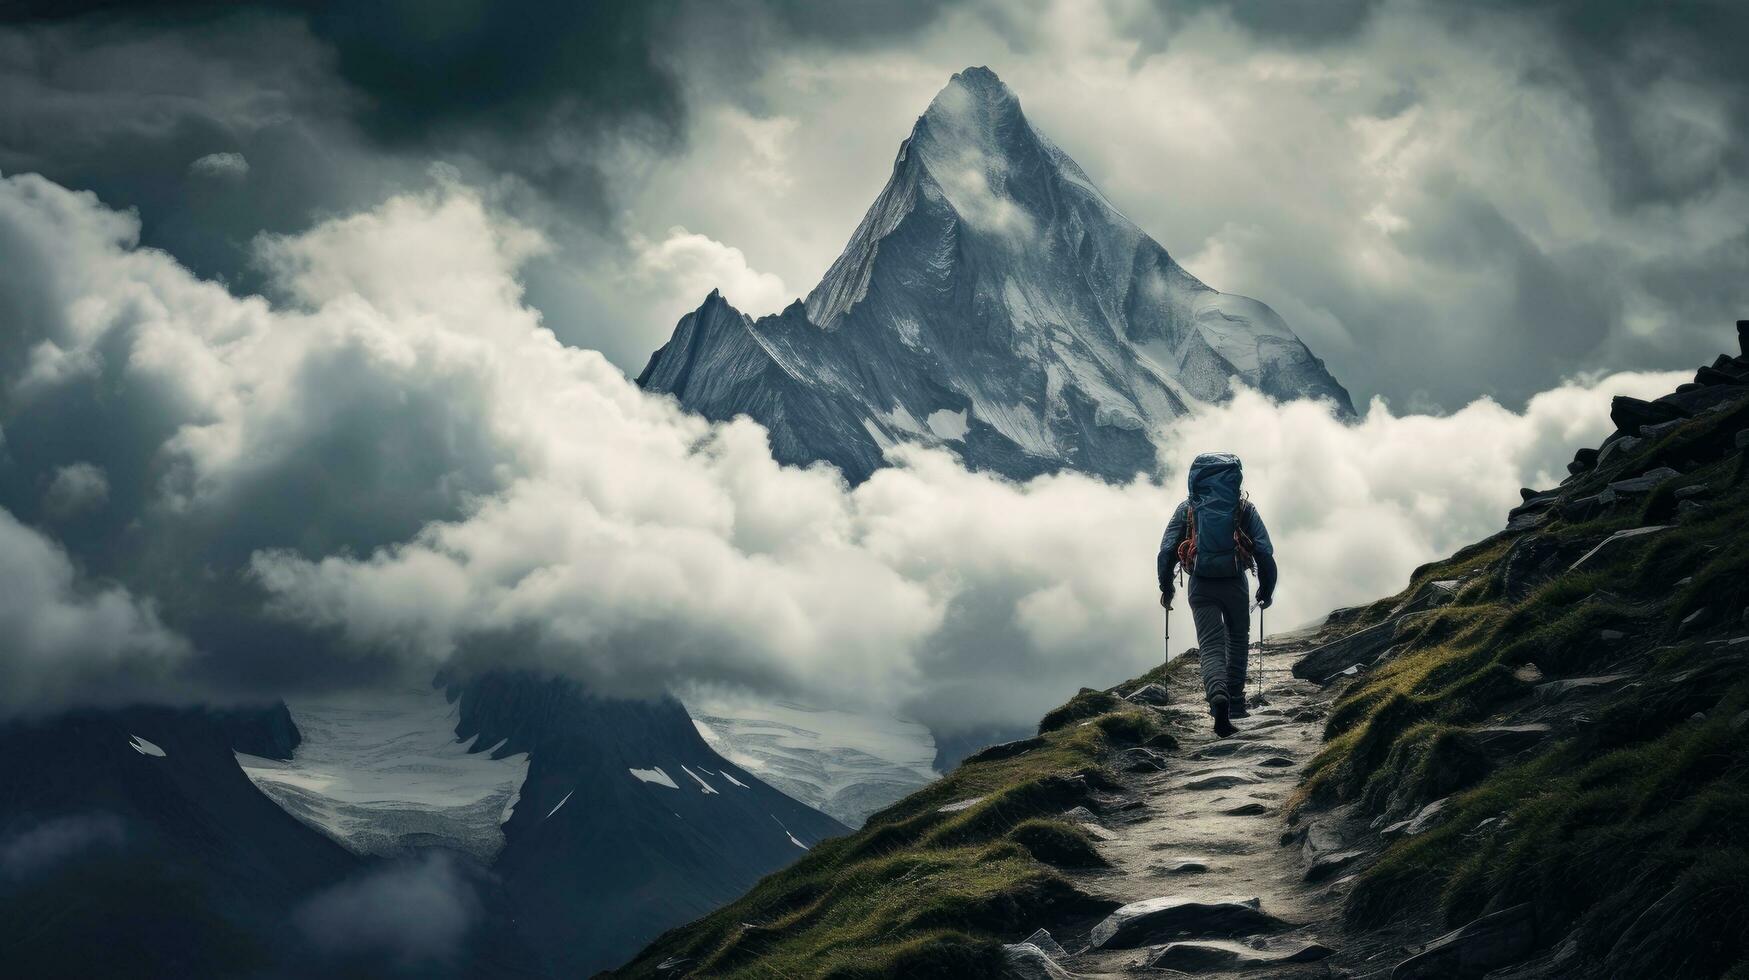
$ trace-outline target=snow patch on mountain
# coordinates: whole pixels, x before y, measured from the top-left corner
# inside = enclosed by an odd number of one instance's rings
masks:
[[[397,691],[290,702],[287,709],[303,738],[289,762],[237,753],[238,762],[251,780],[286,811],[356,853],[386,855],[432,845],[451,847],[488,860],[504,846],[503,824],[513,812],[530,764],[525,752],[494,758],[502,740],[491,750],[477,751],[454,735],[460,714],[441,690],[414,687]]]
[[[679,790],[679,785],[659,766],[648,769],[629,768],[630,774],[637,779],[644,782],[664,786],[670,789]]]
[[[137,753],[162,758],[166,757],[167,753],[160,747],[154,743],[140,736],[130,734],[130,745]]]
[[[870,814],[934,780],[935,741],[925,726],[894,717],[812,708],[795,703],[740,696],[698,694],[684,701],[702,738],[720,754],[785,793],[852,826],[859,826]]]

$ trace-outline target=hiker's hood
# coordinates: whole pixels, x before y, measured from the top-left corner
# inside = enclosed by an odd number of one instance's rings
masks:
[[[1199,488],[1204,487],[1211,477],[1219,476],[1232,480],[1236,485],[1242,478],[1242,464],[1238,456],[1230,453],[1216,452],[1199,454],[1191,464],[1188,475],[1187,488],[1192,497],[1198,496]]]

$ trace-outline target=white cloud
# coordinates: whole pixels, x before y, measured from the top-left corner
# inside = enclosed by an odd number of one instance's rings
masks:
[[[248,175],[250,168],[248,161],[240,152],[215,152],[203,156],[191,162],[188,169],[190,174],[199,177],[231,181],[241,181]]]
[[[753,318],[777,312],[797,297],[786,288],[780,277],[752,268],[741,250],[675,225],[658,241],[634,239],[637,269],[653,294],[670,298],[659,305],[658,321],[670,325],[698,305],[711,290],[717,290],[737,309]]]
[[[102,468],[87,462],[76,462],[59,468],[55,472],[44,495],[44,508],[53,517],[64,519],[101,507],[109,497],[108,477]]]
[[[126,378],[150,379],[178,420],[161,446],[117,446],[126,457],[155,453],[172,475],[140,513],[146,524],[179,534],[170,512],[221,539],[244,532],[255,550],[248,569],[273,600],[260,629],[284,621],[338,629],[348,650],[368,659],[388,654],[418,673],[450,658],[538,660],[620,693],[715,682],[837,706],[880,707],[947,731],[997,722],[1026,724],[1081,685],[1116,683],[1160,658],[1153,555],[1191,454],[1216,448],[1240,453],[1283,562],[1277,625],[1395,590],[1414,566],[1499,528],[1520,484],[1549,484],[1577,445],[1594,444],[1608,431],[1607,395],[1667,391],[1674,377],[1635,375],[1572,383],[1534,399],[1522,414],[1483,400],[1447,417],[1398,416],[1376,401],[1358,424],[1344,425],[1314,404],[1273,405],[1251,393],[1194,417],[1168,436],[1165,483],[1115,486],[1068,474],[1019,485],[964,470],[945,452],[902,449],[897,464],[852,490],[831,469],[778,467],[751,421],[711,424],[639,391],[597,352],[561,346],[521,299],[516,268],[543,243],[453,184],[262,244],[264,263],[288,307],[232,297],[134,241],[94,200],[28,177],[0,181],[0,215],[15,240],[66,262],[37,304],[58,312],[53,337],[66,351],[118,350]],[[32,530],[0,521],[0,554],[26,554],[19,580],[46,582],[0,613],[28,626],[56,608],[74,640],[0,649],[26,698],[76,698],[81,677],[32,652],[78,650],[87,663],[174,663],[183,646],[156,624],[150,606],[118,590],[78,591],[68,559]],[[410,530],[365,546],[312,546],[336,529],[373,521]],[[293,477],[316,491],[287,502],[271,495]],[[279,525],[259,523],[264,501],[289,510]]]
[[[122,701],[166,696],[163,682],[190,653],[187,643],[162,625],[151,602],[120,587],[83,581],[63,550],[0,507],[0,582],[0,635],[6,638],[0,649],[0,716],[49,710],[68,701]]]

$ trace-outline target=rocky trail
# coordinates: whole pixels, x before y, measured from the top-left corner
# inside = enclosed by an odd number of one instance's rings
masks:
[[[1125,904],[1108,915],[1055,937],[1043,932],[1007,948],[1011,971],[1023,977],[1161,977],[1169,971],[1202,977],[1267,978],[1386,975],[1414,951],[1406,937],[1378,931],[1347,937],[1338,922],[1349,867],[1369,852],[1344,840],[1352,831],[1339,811],[1321,816],[1304,825],[1290,827],[1283,813],[1304,766],[1317,751],[1331,691],[1289,672],[1310,645],[1308,636],[1273,636],[1265,654],[1262,690],[1252,677],[1250,717],[1237,720],[1238,735],[1216,739],[1200,706],[1202,692],[1194,670],[1174,671],[1167,690],[1132,692],[1132,700],[1163,700],[1180,748],[1169,753],[1146,748],[1126,749],[1122,763],[1124,792],[1105,799],[1099,815],[1085,808],[1070,813],[1093,836],[1110,868],[1078,873],[1077,884],[1086,891]]]

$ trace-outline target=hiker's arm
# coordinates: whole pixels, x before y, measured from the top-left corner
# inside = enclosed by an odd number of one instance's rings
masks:
[[[1184,534],[1186,504],[1181,503],[1175,511],[1163,535],[1156,565],[1159,588],[1163,596],[1174,593],[1173,576],[1177,561],[1177,547]]]
[[[1277,581],[1278,570],[1273,554],[1273,545],[1269,537],[1267,529],[1254,507],[1248,509],[1249,525],[1247,532],[1253,540],[1253,552],[1256,563],[1258,578],[1257,598],[1261,602],[1272,601]]]

